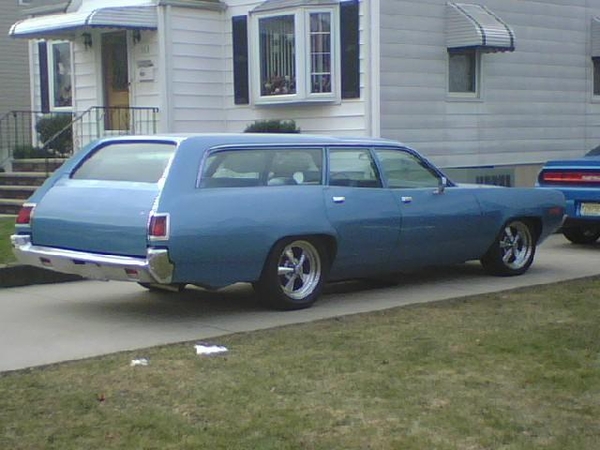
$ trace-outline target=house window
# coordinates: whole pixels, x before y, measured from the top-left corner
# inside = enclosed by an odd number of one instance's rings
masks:
[[[335,14],[337,7],[317,10],[307,7],[276,14],[254,14],[251,30],[251,37],[256,44],[253,48],[257,48],[257,58],[250,58],[257,61],[251,80],[256,103],[270,103],[316,101],[334,101],[340,98],[340,89],[339,25],[339,14]]]
[[[48,58],[49,80],[50,85],[48,91],[50,95],[50,104],[53,109],[60,108],[68,108],[72,107],[72,83],[71,60],[71,44],[68,42],[53,42],[48,44]]]
[[[308,0],[300,0],[294,3],[305,5],[281,11],[279,1],[273,4],[268,0],[248,16],[232,16],[233,98],[235,105],[249,105],[252,96],[253,103],[260,104],[361,98],[360,75],[359,0],[344,0],[329,8],[309,6],[315,3]],[[273,12],[272,6],[277,8],[277,13]]]
[[[596,96],[600,96],[600,58],[598,57],[594,57],[592,58],[593,66],[593,95]]]
[[[260,76],[261,96],[296,94],[296,63],[295,24],[293,15],[286,15],[259,19],[260,47]]]
[[[448,89],[450,94],[458,94],[477,95],[479,87],[479,55],[475,49],[466,49],[464,50],[448,50]]]

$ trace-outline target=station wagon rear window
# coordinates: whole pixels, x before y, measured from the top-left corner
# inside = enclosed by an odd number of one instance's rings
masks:
[[[120,181],[154,183],[158,182],[163,175],[168,164],[176,148],[176,144],[155,142],[121,142],[104,146],[96,151],[80,165],[72,175],[72,179],[93,180]]]
[[[275,149],[261,150],[257,149],[247,150],[233,150],[219,151],[210,155],[205,162],[200,181],[200,187],[226,187],[267,186],[321,184],[322,178],[322,149]]]

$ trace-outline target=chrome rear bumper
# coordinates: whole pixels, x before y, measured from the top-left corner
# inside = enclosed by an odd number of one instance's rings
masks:
[[[169,259],[168,250],[148,248],[146,258],[142,258],[90,253],[57,248],[32,245],[30,235],[12,235],[11,240],[14,254],[20,263],[48,269],[60,272],[78,275],[87,278],[106,280],[131,281],[146,283],[155,283],[166,284],[171,283],[174,266]]]

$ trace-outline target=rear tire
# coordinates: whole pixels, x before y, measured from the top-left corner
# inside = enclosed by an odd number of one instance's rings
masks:
[[[486,271],[494,275],[505,276],[511,276],[520,275],[526,272],[532,264],[535,255],[536,247],[536,236],[531,224],[527,221],[518,219],[520,220],[513,220],[505,224],[490,248],[480,261]]]
[[[564,228],[562,232],[566,239],[575,244],[591,244],[597,241],[600,237],[600,226],[588,225],[590,226],[584,226]]]
[[[260,280],[252,284],[262,303],[279,310],[295,310],[309,307],[316,301],[322,290],[329,267],[329,258],[322,243],[318,240],[313,238],[296,238],[282,240],[274,246],[267,259]]]

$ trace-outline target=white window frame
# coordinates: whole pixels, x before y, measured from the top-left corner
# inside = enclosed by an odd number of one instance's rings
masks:
[[[470,91],[456,91],[452,92],[450,89],[450,79],[451,75],[450,70],[450,58],[452,53],[449,48],[447,52],[447,75],[446,79],[447,85],[447,95],[449,99],[466,100],[478,100],[481,98],[482,86],[482,58],[481,51],[475,48],[474,50],[475,72],[475,88],[474,92]]]
[[[50,111],[69,111],[73,110],[74,96],[73,69],[73,47],[71,41],[55,40],[53,41],[47,41],[47,56],[48,78],[48,89],[49,105]],[[55,45],[60,45],[63,44],[69,44],[70,62],[69,72],[71,80],[71,105],[67,106],[56,106],[55,87],[55,81],[54,48]]]
[[[324,7],[303,7],[279,10],[262,13],[254,13],[250,15],[250,44],[249,53],[251,63],[250,68],[250,82],[251,102],[256,105],[322,102],[341,102],[341,64],[340,41],[339,5]],[[259,20],[262,19],[294,15],[295,55],[296,85],[296,92],[292,94],[270,95],[261,95],[260,41]],[[331,20],[331,85],[331,92],[321,93],[311,93],[310,15],[314,13],[329,13]]]

